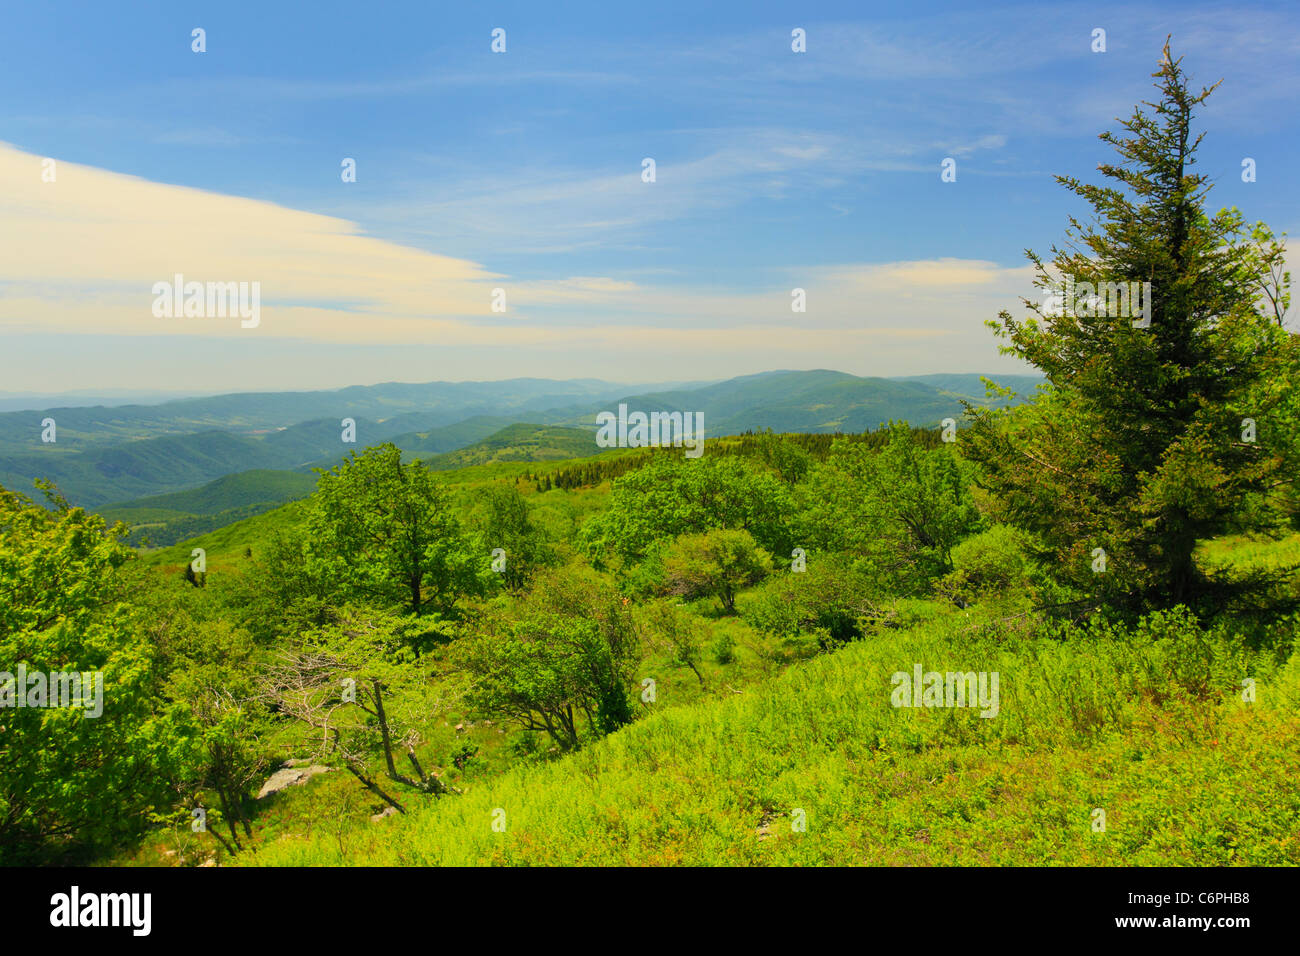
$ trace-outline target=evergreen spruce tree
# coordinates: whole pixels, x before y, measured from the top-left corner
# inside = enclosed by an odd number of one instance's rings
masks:
[[[1063,578],[1104,603],[1138,609],[1198,602],[1214,589],[1193,556],[1199,539],[1269,523],[1268,501],[1296,472],[1294,431],[1283,408],[1296,384],[1296,338],[1273,319],[1269,286],[1268,250],[1277,244],[1263,224],[1248,228],[1236,208],[1205,214],[1208,179],[1193,169],[1203,134],[1193,135],[1193,115],[1218,84],[1193,93],[1167,42],[1156,78],[1159,100],[1137,107],[1120,134],[1102,133],[1120,160],[1097,167],[1112,183],[1097,187],[1063,175],[1057,181],[1090,204],[1095,214],[1087,224],[1071,217],[1065,249],[1052,248],[1050,264],[1030,251],[1038,288],[1062,290],[1071,276],[1078,297],[1025,303],[1033,314],[1020,321],[1005,311],[990,325],[1004,341],[1001,351],[1024,359],[1042,371],[1050,384],[1032,403],[1014,411],[975,411],[966,454],[982,466],[981,484],[992,493],[1004,520],[1036,533]],[[1126,302],[1108,282],[1139,290],[1138,302]]]

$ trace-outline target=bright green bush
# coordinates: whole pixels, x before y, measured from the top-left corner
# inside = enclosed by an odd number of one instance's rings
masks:
[[[866,622],[881,613],[873,598],[879,593],[867,575],[856,569],[848,559],[834,554],[826,555],[815,553],[806,557],[806,570],[781,569],[754,591],[746,603],[743,615],[746,621],[757,630],[781,638],[816,633],[823,634],[826,647],[861,637]]]
[[[159,696],[161,678],[154,651],[142,633],[145,620],[131,596],[132,579],[124,572],[132,553],[119,542],[126,526],[106,529],[102,518],[72,507],[50,491],[48,509],[0,487],[0,683],[0,861],[34,860],[130,840],[141,832],[153,807],[166,800],[171,748],[180,746],[183,738]],[[71,675],[77,676],[75,700]]]
[[[1036,583],[1041,578],[1028,551],[1028,535],[1004,524],[996,524],[963,540],[954,546],[951,552],[952,571],[942,578],[937,586],[938,592],[961,606],[994,599],[1029,605],[1035,597]]]
[[[480,712],[510,721],[530,731],[545,732],[562,749],[577,749],[584,739],[608,733],[632,720],[629,689],[633,681],[632,667],[639,658],[639,640],[627,601],[608,577],[576,565],[540,573],[535,590],[516,600],[494,606],[476,630],[457,643],[453,658],[469,679],[469,703]]]
[[[738,592],[758,582],[772,572],[772,559],[770,554],[757,545],[751,534],[743,529],[714,529],[700,534],[682,535],[665,550],[663,557],[663,580],[659,592],[690,600],[706,597],[717,597],[725,613],[735,613],[735,599]]]

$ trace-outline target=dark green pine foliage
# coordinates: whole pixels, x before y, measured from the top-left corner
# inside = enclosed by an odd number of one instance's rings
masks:
[[[1111,183],[1096,187],[1062,175],[1057,181],[1090,204],[1095,215],[1085,224],[1071,217],[1066,249],[1053,248],[1050,264],[1028,251],[1040,289],[1061,289],[1066,275],[1077,283],[1151,283],[1149,327],[1114,295],[1101,304],[1082,295],[1071,307],[1024,301],[1033,314],[1020,321],[1004,311],[991,325],[1005,341],[1003,349],[1043,371],[1051,386],[1029,405],[1013,410],[968,409],[974,423],[961,445],[983,468],[982,485],[993,493],[1004,520],[1036,533],[1063,578],[1102,603],[1131,609],[1195,603],[1215,590],[1193,558],[1198,540],[1267,523],[1269,493],[1294,470],[1295,437],[1283,408],[1296,381],[1296,339],[1269,317],[1260,289],[1268,283],[1252,234],[1235,208],[1208,217],[1204,209],[1210,182],[1193,168],[1202,135],[1192,133],[1193,115],[1215,87],[1193,91],[1167,44],[1155,78],[1159,99],[1138,107],[1120,132],[1100,135],[1119,155],[1118,162],[1097,167]],[[1253,442],[1243,420],[1257,423]]]

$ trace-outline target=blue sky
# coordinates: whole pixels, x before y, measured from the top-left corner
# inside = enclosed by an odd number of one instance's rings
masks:
[[[139,386],[202,390],[326,387],[390,380],[584,376],[628,381],[716,378],[779,367],[833,367],[860,374],[1014,370],[981,323],[1028,291],[1022,249],[1046,250],[1082,206],[1051,180],[1055,172],[1091,178],[1108,153],[1095,136],[1145,96],[1166,33],[1196,81],[1226,80],[1203,112],[1202,169],[1218,181],[1211,200],[1295,233],[1299,193],[1293,173],[1300,18],[1295,4],[675,4],[470,4],[62,3],[6,5],[0,15],[0,137],[16,170],[31,156],[85,170],[91,199],[69,198],[28,223],[0,271],[0,331],[6,342],[1,390]],[[261,280],[267,319],[260,328],[149,325],[149,256],[108,275],[89,264],[149,243],[184,251],[188,276]],[[151,233],[132,210],[184,208],[196,190],[329,217],[324,231],[376,239],[364,277],[310,287],[275,264],[317,249],[316,227],[267,215],[256,228],[234,200],[216,233],[248,254],[208,277],[200,219],[150,214]],[[69,253],[68,235],[41,225],[76,208],[89,222],[121,217],[120,242]],[[517,302],[504,316],[464,305],[500,286]],[[353,254],[343,246],[319,259],[319,274],[336,277]],[[789,313],[791,288],[808,289],[808,314]],[[0,183],[0,211],[36,209],[27,195],[7,201]],[[940,182],[942,158],[957,159],[957,182]],[[357,160],[357,183],[340,181],[342,158]],[[1244,156],[1257,160],[1257,182],[1239,180]],[[656,159],[656,183],[640,181],[642,158]],[[191,52],[192,28],[206,30],[207,53]],[[807,53],[790,51],[794,27],[807,31]],[[495,27],[506,29],[506,53],[489,49]],[[1093,29],[1106,30],[1106,53],[1090,51]],[[137,195],[122,176],[153,186]]]

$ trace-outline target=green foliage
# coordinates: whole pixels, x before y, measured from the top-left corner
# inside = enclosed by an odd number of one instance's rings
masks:
[[[187,644],[173,664],[166,696],[176,703],[175,721],[183,729],[172,752],[172,781],[177,795],[182,825],[189,825],[191,808],[202,807],[207,811],[206,824],[231,854],[243,849],[238,824],[246,838],[251,836],[250,790],[267,769],[263,737],[270,732],[267,710],[257,694],[253,643],[246,632],[232,628],[226,621],[196,621],[187,634],[171,633]],[[216,809],[206,806],[205,794],[216,796]],[[228,830],[228,838],[223,838],[216,829],[224,822]]]
[[[738,591],[757,583],[769,574],[772,568],[772,557],[756,544],[752,535],[746,530],[714,529],[700,534],[682,535],[667,548],[663,558],[664,578],[660,589],[663,593],[692,600],[704,597],[717,597],[726,613],[735,613],[735,598]]]
[[[403,465],[397,447],[387,443],[354,455],[334,469],[322,474],[308,514],[302,573],[332,582],[341,600],[367,599],[389,607],[403,606],[416,615],[428,609],[449,610],[461,594],[478,590],[480,574],[487,574],[484,561],[477,560],[449,507],[446,492],[419,461]]]
[[[1160,703],[1170,699],[1204,701],[1240,693],[1241,679],[1269,666],[1266,656],[1246,649],[1222,626],[1206,630],[1188,609],[1181,607],[1149,613],[1130,628],[1097,619],[1081,630],[1085,640],[1107,647],[1107,654],[1119,662],[1130,694],[1145,694]]]
[[[1102,134],[1121,160],[1099,167],[1115,186],[1092,186],[1066,176],[1057,180],[1092,206],[1097,225],[1071,221],[1068,246],[1047,263],[1030,253],[1041,286],[1072,275],[1076,283],[1150,283],[1150,327],[1142,328],[1117,308],[1095,308],[1081,300],[1065,310],[1028,302],[1034,314],[1022,322],[1004,311],[994,327],[1011,353],[1041,369],[1053,387],[1031,405],[1009,412],[975,412],[964,453],[983,466],[982,484],[993,493],[1001,518],[1040,537],[1060,577],[1100,601],[1124,607],[1161,607],[1203,599],[1212,587],[1193,557],[1198,540],[1243,528],[1243,510],[1272,485],[1297,472],[1297,440],[1283,409],[1300,369],[1300,340],[1286,333],[1259,301],[1275,257],[1259,253],[1261,232],[1248,230],[1236,209],[1205,214],[1206,177],[1192,171],[1200,137],[1191,131],[1193,114],[1211,91],[1191,92],[1179,64],[1167,51],[1156,76],[1160,101],[1122,123],[1128,135]],[[1241,438],[1246,417],[1258,422],[1258,441]],[[1093,571],[1098,547],[1108,557],[1104,574]]]
[[[971,468],[953,453],[950,446],[925,450],[905,424],[893,423],[889,430],[889,442],[877,451],[856,443],[836,443],[827,462],[814,468],[805,487],[801,488],[798,542],[809,548],[847,553],[860,558],[860,566],[895,593],[923,591],[931,580],[951,570],[951,551],[958,541],[978,527],[979,515],[970,492]]]
[[[813,457],[800,444],[784,436],[776,435],[769,429],[757,437],[755,444],[758,458],[788,483],[793,484],[806,478]]]
[[[825,648],[861,637],[865,621],[873,619],[880,613],[876,603],[882,595],[868,576],[844,556],[814,554],[807,557],[807,570],[799,572],[788,569],[779,571],[755,591],[744,610],[744,618],[756,629],[783,639],[802,634],[814,635]]]
[[[1032,543],[1026,534],[1007,525],[995,524],[985,530],[961,541],[950,551],[953,570],[937,583],[939,592],[962,607],[972,604],[1010,596],[1027,606],[1037,597],[1043,578],[1032,556]]]
[[[1286,234],[1277,237],[1265,222],[1259,221],[1249,228],[1249,241],[1244,258],[1244,268],[1240,281],[1249,286],[1253,285],[1257,293],[1257,301],[1267,315],[1280,327],[1284,326],[1291,302],[1291,273],[1286,267]]]
[[[682,609],[680,605],[669,601],[651,602],[644,614],[649,640],[667,648],[673,662],[690,668],[702,686],[705,682],[699,667],[702,655],[702,625],[694,615]],[[729,646],[720,654],[714,654],[720,664],[730,663],[731,655]],[[726,632],[722,632],[721,637],[727,637]]]
[[[486,556],[499,547],[504,551],[505,569],[498,575],[508,589],[518,589],[528,581],[539,566],[551,562],[555,556],[533,524],[526,499],[515,486],[502,483],[494,483],[472,490],[466,526],[478,545],[479,553]]]
[[[292,717],[305,728],[304,741],[315,747],[317,756],[351,773],[364,787],[403,813],[406,806],[384,789],[381,776],[419,794],[439,795],[448,791],[437,772],[427,773],[417,757],[416,747],[422,742],[419,727],[425,717],[443,706],[418,664],[427,637],[424,620],[347,606],[338,610],[327,624],[307,632],[281,652],[263,674],[262,693],[279,711]],[[415,775],[398,770],[398,761],[409,764]]]
[[[166,749],[173,732],[166,715],[154,711],[158,678],[153,651],[139,631],[140,620],[123,570],[131,552],[119,543],[123,528],[106,529],[102,519],[70,506],[50,490],[48,510],[17,494],[0,489],[0,642],[0,670],[6,672],[0,698],[7,700],[0,712],[0,859],[17,859],[128,840],[138,834],[150,807],[165,797],[157,771],[166,764]],[[52,685],[33,699],[36,674],[42,687],[58,673],[84,675],[83,691],[90,699],[56,701]],[[26,667],[29,686],[17,685],[18,666]],[[19,696],[39,706],[17,706]],[[102,685],[93,691],[97,672]]]
[[[547,733],[561,749],[578,748],[585,730],[595,737],[611,731],[632,719],[628,693],[639,651],[639,641],[627,602],[608,579],[590,570],[574,566],[542,573],[529,595],[491,607],[478,634],[468,635],[455,648],[455,659],[471,680],[469,699],[478,711],[513,721],[524,729]]]
[[[478,756],[480,747],[468,741],[461,741],[456,745],[448,756],[447,763],[466,773],[481,771],[485,765],[484,761]]]
[[[711,643],[710,650],[714,661],[720,665],[729,665],[735,660],[735,641],[729,631],[719,630]]]
[[[712,459],[706,456],[695,460],[662,458],[615,481],[608,511],[586,522],[581,533],[586,551],[597,563],[633,563],[643,558],[654,543],[719,528],[747,530],[764,549],[780,553],[789,552],[788,519],[791,499],[788,488],[775,474],[750,467],[737,458]]]

